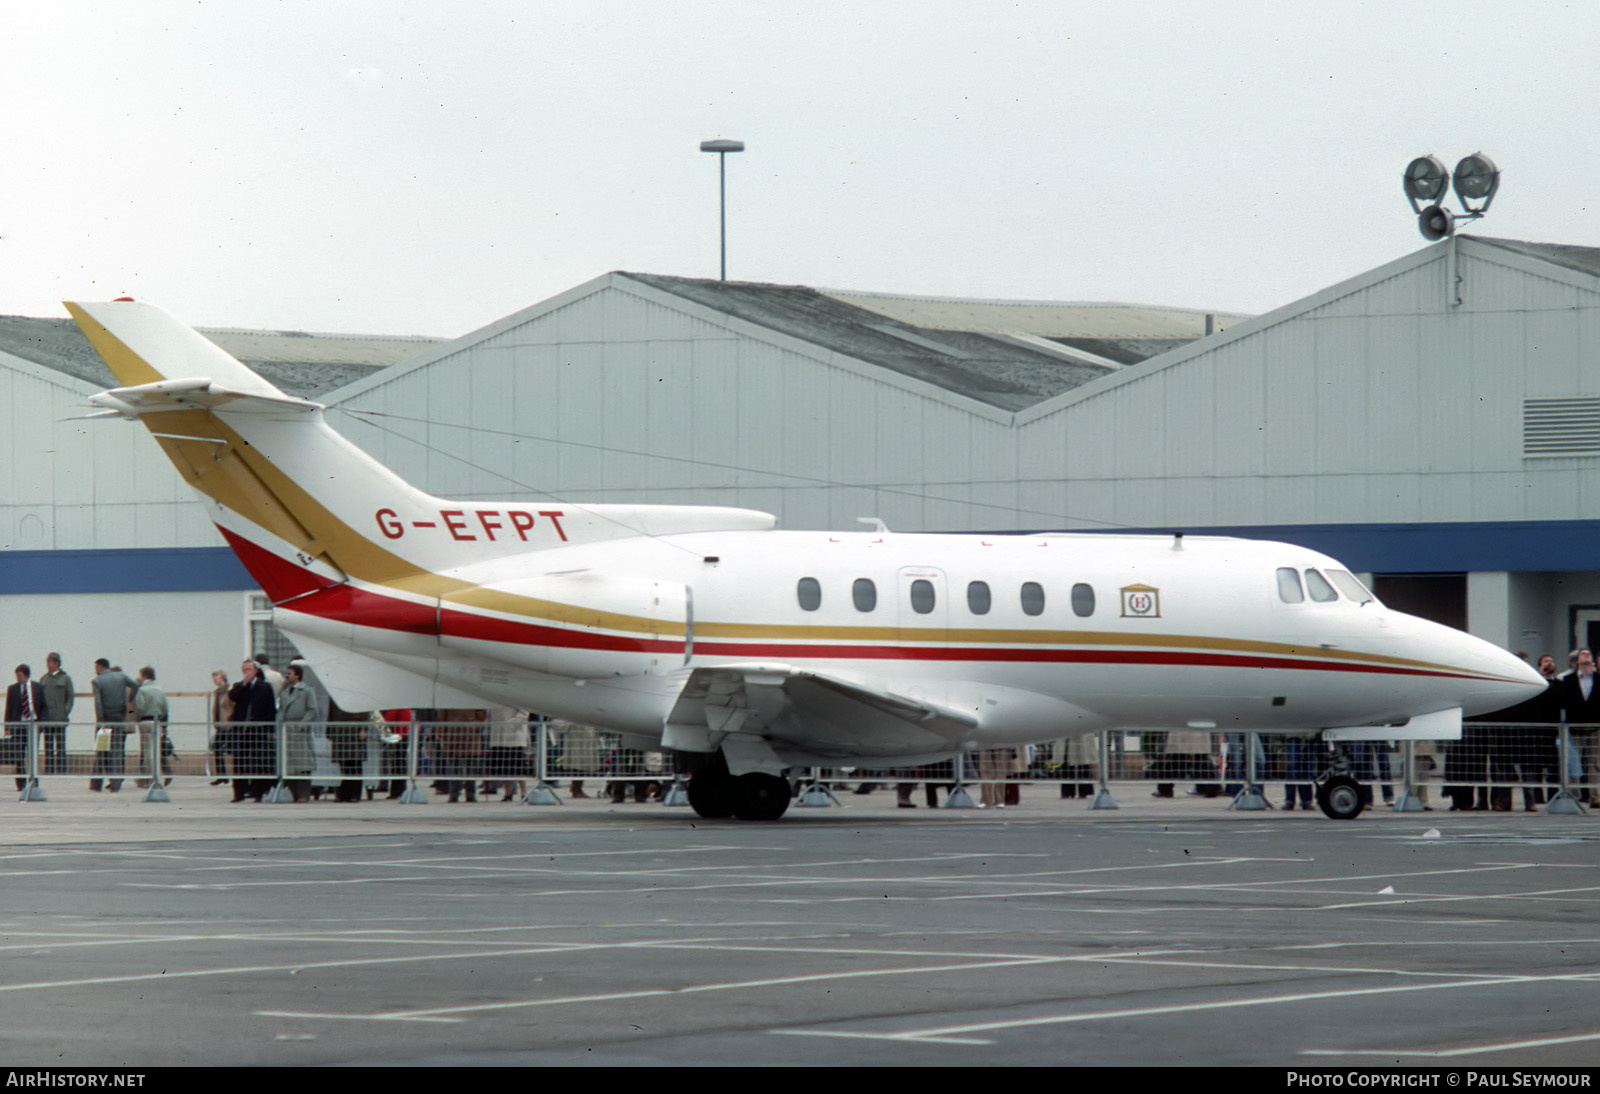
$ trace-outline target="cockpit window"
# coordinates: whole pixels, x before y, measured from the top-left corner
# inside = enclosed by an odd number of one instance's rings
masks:
[[[1304,597],[1298,573],[1294,568],[1284,567],[1276,570],[1279,598],[1286,603],[1300,603],[1304,601]]]
[[[1358,603],[1375,602],[1376,598],[1360,581],[1347,571],[1338,569],[1331,569],[1326,572],[1328,578],[1348,600]]]
[[[1329,602],[1338,599],[1338,593],[1325,577],[1317,569],[1306,569],[1305,574],[1306,588],[1311,600],[1318,602]]]

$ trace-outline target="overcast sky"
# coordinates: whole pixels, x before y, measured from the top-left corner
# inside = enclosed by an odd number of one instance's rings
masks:
[[[1506,180],[1479,234],[1600,246],[1600,143],[1593,138],[1600,95],[1600,8],[1590,3],[1093,2],[850,2],[298,0],[5,0],[0,17],[0,100],[6,107],[4,174],[0,174],[0,314],[65,315],[58,301],[136,295],[199,325],[457,336],[613,269],[717,277],[717,166],[699,140],[742,138],[749,150],[728,157],[730,278],[874,291],[1000,298],[1132,302],[1262,312],[1423,246],[1399,182],[1411,157],[1432,152],[1449,164],[1480,149],[1499,162]]]

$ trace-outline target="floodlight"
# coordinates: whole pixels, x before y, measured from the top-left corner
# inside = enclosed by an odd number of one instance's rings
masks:
[[[1405,192],[1415,210],[1419,209],[1419,202],[1433,203],[1444,196],[1450,178],[1443,162],[1436,157],[1429,155],[1414,159],[1406,168],[1403,179]]]
[[[699,151],[718,154],[719,170],[719,209],[721,252],[721,280],[725,282],[727,270],[726,253],[726,193],[725,172],[726,154],[742,152],[745,148],[744,141],[720,138],[700,142]]]
[[[1452,180],[1453,188],[1458,198],[1470,212],[1480,212],[1488,207],[1498,189],[1499,172],[1492,160],[1479,152],[1461,159],[1456,166]],[[1475,209],[1469,201],[1480,198],[1484,203]]]

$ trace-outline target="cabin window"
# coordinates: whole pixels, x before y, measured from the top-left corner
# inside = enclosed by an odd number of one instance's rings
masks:
[[[1286,567],[1277,569],[1277,578],[1278,594],[1281,600],[1286,603],[1300,603],[1305,600],[1298,573],[1295,569]]]
[[[1346,598],[1357,603],[1375,602],[1376,598],[1355,576],[1345,570],[1331,569],[1325,574],[1329,579]]]
[[[871,579],[859,578],[854,581],[852,588],[852,597],[855,608],[861,612],[870,612],[875,609],[877,598],[875,583]]]
[[[800,607],[806,611],[816,611],[821,605],[821,587],[817,579],[810,577],[804,577],[798,580],[797,589],[797,597]]]
[[[1043,614],[1045,603],[1045,594],[1042,586],[1035,582],[1028,582],[1021,585],[1020,598],[1021,606],[1024,613],[1031,616],[1037,616]]]
[[[1080,617],[1088,617],[1093,615],[1095,608],[1095,594],[1091,585],[1084,583],[1078,583],[1073,585],[1071,592],[1071,605],[1075,614]]]
[[[967,599],[970,612],[975,615],[986,615],[991,609],[991,592],[987,583],[982,581],[973,581],[967,585]]]
[[[1311,600],[1318,602],[1330,602],[1339,598],[1336,590],[1320,572],[1314,569],[1305,570],[1306,588]]]
[[[935,605],[935,590],[932,582],[922,579],[917,579],[910,584],[910,599],[912,610],[920,614],[927,614],[933,612]]]

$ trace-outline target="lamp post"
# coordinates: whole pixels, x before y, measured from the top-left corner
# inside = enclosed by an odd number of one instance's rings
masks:
[[[721,269],[720,280],[726,281],[727,268],[726,261],[726,210],[725,155],[731,152],[742,152],[746,146],[742,141],[726,139],[715,139],[701,142],[699,147],[702,152],[710,152],[718,154],[719,162],[719,209],[721,252]]]

